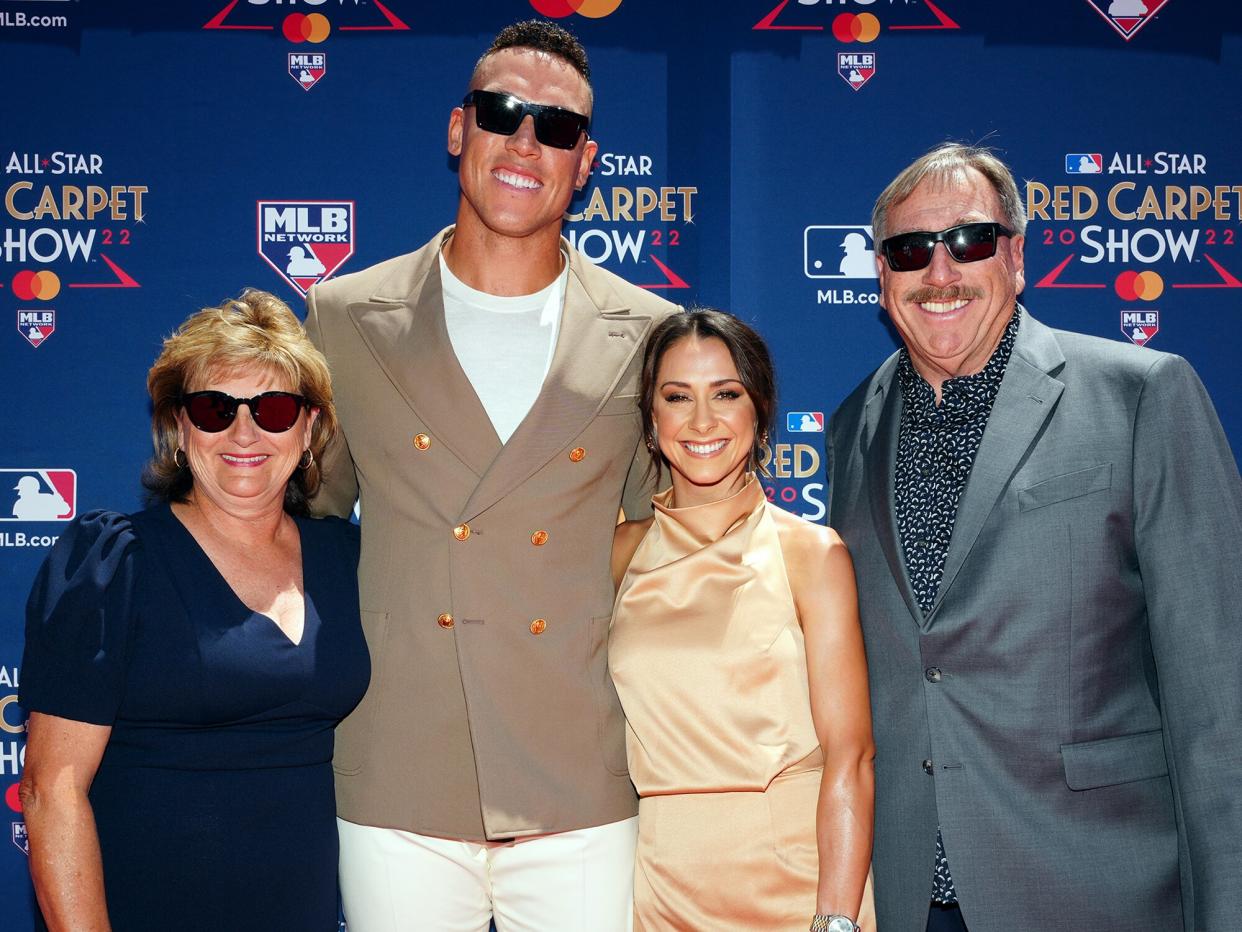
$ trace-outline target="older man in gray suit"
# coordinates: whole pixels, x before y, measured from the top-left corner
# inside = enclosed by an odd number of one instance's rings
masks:
[[[829,433],[830,521],[847,541],[855,561],[871,679],[876,743],[875,893],[879,928],[887,932],[945,929],[1231,930],[1242,928],[1242,581],[1235,562],[1242,545],[1242,484],[1227,441],[1196,373],[1179,357],[1044,327],[1015,301],[1023,286],[1024,211],[1011,172],[986,150],[950,144],[935,149],[905,169],[879,197],[873,219],[883,303],[905,345],[862,383],[834,415]]]

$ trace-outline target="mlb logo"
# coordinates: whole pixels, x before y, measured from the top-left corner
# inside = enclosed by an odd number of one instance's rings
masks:
[[[55,331],[55,312],[53,309],[17,310],[17,330],[33,347],[39,347]]]
[[[326,74],[326,53],[289,52],[288,57],[288,73],[304,90],[309,91]]]
[[[1159,311],[1153,310],[1149,311],[1121,311],[1121,331],[1136,345],[1143,346],[1156,335],[1159,329]]]
[[[787,413],[786,431],[792,433],[824,433],[824,416],[822,411],[792,411]]]
[[[76,472],[70,469],[34,468],[2,468],[0,472],[0,521],[44,522],[72,520],[76,513]]]
[[[872,53],[850,52],[838,52],[838,73],[849,86],[856,91],[866,84],[874,74],[876,69],[876,55]]]
[[[871,227],[867,225],[809,225],[804,230],[804,275],[813,279],[877,279],[875,245]]]
[[[11,833],[13,844],[26,855],[29,856],[28,837],[27,829],[24,822],[13,822]]]
[[[311,200],[307,201],[257,201],[257,246],[260,256],[303,297],[314,284],[327,280],[354,254],[354,201]]]
[[[1158,13],[1169,0],[1086,0],[1127,42]]]
[[[1103,162],[1102,153],[1065,153],[1065,173],[1070,174],[1099,174],[1103,172]]]

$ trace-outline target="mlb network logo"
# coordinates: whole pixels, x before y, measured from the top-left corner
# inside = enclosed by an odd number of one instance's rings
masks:
[[[312,286],[329,278],[354,254],[354,201],[309,200],[305,201],[257,201],[258,253],[287,282],[304,297]]]
[[[1121,311],[1121,329],[1128,339],[1137,345],[1142,346],[1152,339],[1159,331],[1159,311]]]
[[[1067,174],[1099,174],[1103,172],[1103,160],[1102,153],[1065,153],[1065,170]]]
[[[68,521],[76,516],[76,473],[73,469],[33,468],[0,468],[0,521],[37,522]]]
[[[838,52],[838,73],[847,84],[856,91],[862,87],[874,76],[876,68],[876,57],[875,53]]]
[[[39,310],[17,310],[17,331],[34,347],[38,349],[55,330],[55,309],[41,309]]]
[[[1128,41],[1140,30],[1147,25],[1166,4],[1170,0],[1086,0],[1114,29],[1123,38]]]
[[[24,822],[11,822],[12,831],[11,836],[14,845],[25,854],[29,856],[29,848],[27,828]]]
[[[786,431],[790,433],[824,433],[824,416],[822,411],[792,411],[787,413]]]
[[[319,82],[326,72],[326,53],[317,53],[289,52],[288,57],[288,73],[304,90],[308,91]]]
[[[867,225],[809,225],[804,230],[804,274],[811,279],[876,279],[875,246],[871,227]]]

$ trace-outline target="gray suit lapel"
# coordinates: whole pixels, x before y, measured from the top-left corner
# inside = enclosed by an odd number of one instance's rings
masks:
[[[570,249],[570,272],[556,347],[547,377],[530,411],[495,458],[468,501],[460,519],[469,522],[539,470],[585,428],[614,391],[629,362],[642,345],[652,318],[631,313],[602,274]]]
[[[453,351],[445,323],[437,248],[423,252],[424,266],[414,271],[415,285],[404,301],[384,298],[380,289],[374,301],[348,306],[349,315],[382,371],[424,423],[435,442],[441,442],[476,475],[483,476],[501,449],[499,436]]]
[[[908,575],[897,529],[894,502],[894,485],[895,463],[901,416],[901,394],[897,381],[897,356],[893,356],[876,374],[877,389],[870,398],[864,411],[867,433],[861,438],[863,446],[864,473],[868,478],[868,489],[872,516],[877,536],[893,577],[915,623],[922,623],[922,613]]]
[[[929,627],[963,566],[984,524],[1056,405],[1065,386],[1048,373],[1059,370],[1065,360],[1051,330],[1025,313],[973,466],[959,505],[945,565],[936,600],[923,625]]]

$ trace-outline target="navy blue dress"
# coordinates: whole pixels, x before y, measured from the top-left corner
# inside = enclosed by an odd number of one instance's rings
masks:
[[[337,929],[337,840],[332,769],[333,727],[360,701],[369,680],[370,663],[359,620],[356,572],[359,549],[358,529],[340,519],[299,519],[305,595],[305,628],[296,646],[271,619],[244,606],[185,527],[164,504],[130,516],[98,511],[83,515],[56,544],[37,577],[28,605],[20,703],[26,709],[113,728],[90,794],[101,847],[109,915],[117,932],[329,931]]]

